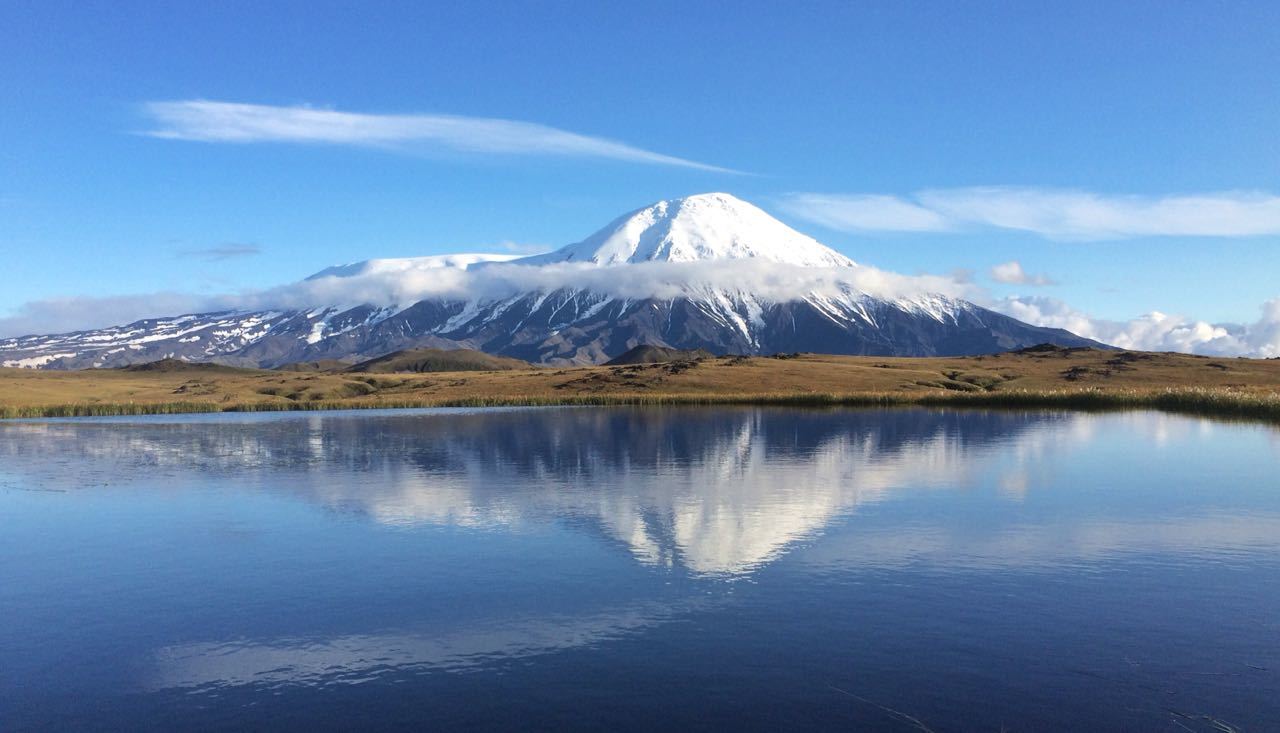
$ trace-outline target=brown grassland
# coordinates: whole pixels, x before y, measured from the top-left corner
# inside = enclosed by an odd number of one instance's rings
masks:
[[[1150,408],[1280,421],[1280,361],[1084,349],[1050,349],[974,357],[902,358],[836,356],[808,354],[765,357],[726,357],[613,367],[533,368],[511,371],[390,374],[256,370],[184,364],[175,369],[54,371],[0,369],[0,418],[198,412],[444,406],[587,404],[698,404],[885,405],[908,404],[987,407]]]

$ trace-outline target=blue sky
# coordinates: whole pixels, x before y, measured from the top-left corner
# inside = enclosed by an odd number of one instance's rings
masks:
[[[862,262],[905,273],[969,271],[996,298],[1023,294],[1058,299],[1095,317],[1120,321],[1156,310],[1212,321],[1254,322],[1263,303],[1280,296],[1280,4],[1274,3],[573,3],[76,3],[14,1],[0,4],[0,243],[5,258],[0,319],[32,301],[158,292],[218,293],[290,282],[331,264],[369,258],[559,245],[580,239],[618,215],[656,200],[705,191],[730,191]],[[199,135],[152,103],[199,100],[264,106],[270,115],[300,107],[370,116],[362,122],[386,124],[385,115],[491,118],[539,125],[590,138],[570,154],[546,152],[520,127],[498,153],[454,143],[227,142]],[[1010,261],[1056,285],[995,282],[989,268]],[[1086,222],[1067,231],[1043,209],[1080,206]],[[746,173],[741,174],[644,159],[647,152]],[[598,137],[626,145],[621,153],[582,152]],[[396,118],[416,130],[435,117]]]

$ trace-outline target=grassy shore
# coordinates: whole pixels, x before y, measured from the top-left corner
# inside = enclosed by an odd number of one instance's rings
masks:
[[[77,372],[40,372],[0,369],[0,418],[465,406],[570,405],[686,405],[741,404],[809,406],[926,406],[1040,409],[1149,409],[1280,422],[1280,360],[1212,359],[1184,355],[1078,350],[935,359],[802,355],[789,358],[729,357],[663,364],[486,372],[374,375],[342,373],[294,373],[190,367],[169,371],[88,370]]]
[[[421,408],[434,407],[722,405],[833,406],[875,407],[914,406],[1001,409],[1049,409],[1098,410],[1151,409],[1173,412],[1280,422],[1280,396],[1251,394],[1224,390],[1192,388],[1152,391],[1010,391],[995,393],[956,393],[916,394],[873,392],[824,393],[753,393],[738,395],[679,394],[529,395],[506,395],[445,398],[223,403],[201,402],[118,403],[77,403],[42,406],[0,406],[0,419],[31,418],[183,414],[229,412],[259,412]]]

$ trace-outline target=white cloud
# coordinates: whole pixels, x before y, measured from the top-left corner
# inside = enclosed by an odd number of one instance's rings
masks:
[[[1096,318],[1054,298],[1030,296],[1008,298],[991,303],[990,307],[1029,323],[1066,329],[1076,334],[1126,349],[1154,351],[1173,351],[1208,355],[1264,357],[1268,358],[1280,356],[1280,297],[1263,303],[1261,316],[1256,322],[1248,324],[1214,324],[1185,317],[1154,312],[1126,321],[1115,321]]]
[[[410,115],[362,114],[301,106],[274,106],[198,100],[147,102],[142,108],[158,125],[145,133],[154,137],[203,142],[236,143],[281,142],[364,146],[408,150],[424,146],[481,154],[526,154],[604,158],[644,164],[668,165],[724,173],[736,171],[638,148],[621,142],[569,132],[539,124],[501,119],[428,114]]]
[[[1025,272],[1020,263],[1015,260],[993,266],[990,271],[990,277],[997,282],[1008,284],[1020,284],[1034,286],[1049,286],[1057,283],[1044,274],[1033,275]]]
[[[923,190],[906,197],[867,194],[839,195],[803,193],[789,195],[780,202],[783,209],[794,216],[839,230],[855,232],[877,231],[934,232],[992,229],[1023,231],[1058,240],[1096,240],[1170,236],[1197,237],[1242,237],[1280,234],[1280,196],[1254,191],[1230,191],[1158,196],[1108,195],[1084,191],[1018,187],[972,187]]]
[[[974,288],[949,277],[929,275],[907,276],[870,267],[802,267],[755,259],[735,259],[697,262],[651,262],[609,267],[586,263],[558,263],[543,265],[492,262],[466,269],[430,267],[373,271],[354,277],[328,277],[312,279],[242,297],[254,307],[309,307],[334,303],[390,305],[410,303],[432,297],[495,299],[535,290],[546,292],[561,288],[577,288],[621,298],[674,298],[688,293],[716,288],[747,292],[767,300],[786,301],[812,292],[833,295],[853,290],[887,298],[903,298],[926,293],[940,293],[957,297],[969,295]]]

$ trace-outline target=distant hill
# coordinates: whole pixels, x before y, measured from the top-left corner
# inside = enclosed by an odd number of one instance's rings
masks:
[[[294,362],[275,367],[279,371],[304,372],[338,372],[345,371],[353,365],[349,362],[333,359],[323,359],[323,360],[299,362]]]
[[[1065,347],[1050,343],[1042,343],[1007,352],[1016,354],[1046,356],[1063,356],[1086,351],[1095,350],[1118,351],[1118,348],[1106,345]]]
[[[211,372],[232,373],[246,373],[258,371],[254,369],[240,368],[205,362],[190,362],[173,358],[165,358],[159,360],[121,367],[121,371],[132,372],[149,372],[162,373],[195,372],[207,373]]]
[[[405,373],[472,371],[495,371],[529,369],[533,366],[527,362],[512,358],[496,356],[469,349],[448,350],[436,349],[410,349],[395,352],[351,366],[346,371],[356,373]]]
[[[605,363],[609,366],[637,364],[659,363],[677,361],[689,361],[701,358],[712,358],[713,354],[703,349],[687,350],[682,350],[652,345],[642,344]]]

